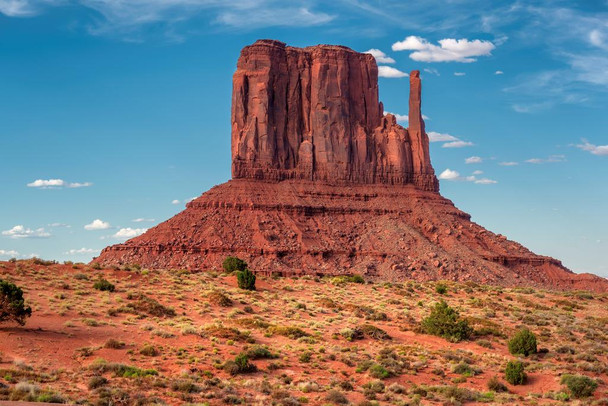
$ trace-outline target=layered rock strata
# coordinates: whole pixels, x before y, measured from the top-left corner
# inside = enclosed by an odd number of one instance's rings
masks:
[[[383,106],[378,99],[378,70],[373,56],[356,52],[348,48],[339,46],[319,46],[304,48],[289,47],[278,41],[262,40],[242,50],[233,79],[232,114],[232,174],[234,179],[240,178],[278,181],[286,179],[301,179],[333,183],[398,184],[413,184],[424,190],[438,191],[438,183],[431,165],[428,141],[420,109],[420,80],[418,71],[411,72],[410,129],[406,129],[397,124],[394,115],[383,115]]]

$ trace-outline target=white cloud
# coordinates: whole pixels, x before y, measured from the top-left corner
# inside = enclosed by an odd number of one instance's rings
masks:
[[[180,204],[180,201],[176,199],[172,200],[171,204],[178,205],[176,204]]]
[[[525,161],[525,162],[535,164],[552,163],[561,162],[565,162],[566,160],[564,155],[551,155],[547,158],[532,158]]]
[[[100,250],[99,249],[83,248],[85,247],[78,249],[72,249],[64,253],[68,255],[88,254],[95,254],[100,252]]]
[[[4,235],[14,239],[29,238],[47,238],[51,236],[51,234],[47,232],[44,228],[39,228],[34,230],[27,228],[22,225],[15,225],[11,230],[2,231],[2,235]]]
[[[431,131],[427,133],[430,142],[440,142],[455,141],[459,139],[447,133],[440,133]]]
[[[504,73],[504,72],[500,70],[496,70],[498,71],[495,71],[495,75],[503,75]]]
[[[132,222],[137,222],[135,223],[144,222],[153,222],[156,220],[152,218],[135,218],[137,219],[133,219]]]
[[[455,62],[468,63],[476,61],[475,57],[491,55],[491,51],[495,49],[495,45],[491,41],[460,39],[447,38],[438,41],[439,45],[432,44],[425,39],[417,36],[408,36],[402,41],[397,42],[392,45],[392,51],[414,51],[409,55],[412,60],[423,62]]]
[[[186,203],[188,203],[196,199],[198,197],[192,197],[188,199],[186,199]]]
[[[14,250],[4,250],[0,249],[0,256],[11,257],[16,257],[20,256],[19,252],[18,252]]]
[[[406,76],[407,76],[407,74],[395,68],[388,66],[378,66],[378,75],[379,77],[390,78],[400,78]]]
[[[589,143],[586,139],[582,139],[583,144],[577,144],[576,147],[585,151],[587,151],[591,152],[591,154],[602,156],[608,156],[608,145],[596,145]]]
[[[510,161],[506,161],[504,162],[500,162],[499,165],[504,166],[516,166],[520,164],[518,162]]]
[[[393,58],[389,57],[383,52],[381,50],[373,48],[369,50],[364,52],[365,53],[371,54],[375,59],[377,63],[386,63],[390,64],[391,63],[395,63],[395,61]]]
[[[239,3],[249,3],[255,7],[239,9],[235,7],[228,11],[221,12],[216,21],[232,27],[249,28],[254,28],[278,26],[287,27],[293,27],[297,26],[302,27],[323,25],[330,22],[335,19],[335,15],[331,15],[321,12],[316,12],[304,7],[285,7],[284,5],[289,3],[276,2],[248,1],[242,1]],[[188,0],[182,0],[184,3]]]
[[[467,74],[464,72],[454,72],[454,76],[464,76]]]
[[[480,171],[474,171],[473,175],[464,177],[460,175],[460,173],[452,170],[448,168],[441,173],[438,177],[440,180],[455,181],[472,182],[476,184],[480,184],[484,185],[491,184],[495,184],[499,182],[488,178],[484,178],[478,179],[475,175],[483,173]]]
[[[128,227],[126,228],[122,228],[113,235],[114,238],[121,239],[126,239],[135,237],[142,234],[148,230],[145,228],[137,228],[133,229],[133,228]]]
[[[459,172],[455,171],[453,171],[448,168],[449,169],[444,170],[438,177],[439,179],[446,180],[456,180],[460,178],[460,176]]]
[[[440,76],[440,73],[437,69],[433,68],[424,68],[423,71],[433,75]]]
[[[476,156],[472,156],[465,159],[465,164],[476,164],[484,162],[482,161],[484,160],[480,157]]]
[[[28,187],[40,188],[44,189],[51,188],[60,188],[64,187],[71,188],[75,188],[88,187],[93,185],[89,182],[77,183],[79,182],[71,183],[67,182],[62,179],[38,179],[34,181],[27,184]]]
[[[442,148],[461,148],[475,145],[471,142],[464,141],[462,140],[457,140],[459,141],[454,141],[442,144]]]
[[[483,174],[483,171],[479,170],[475,170],[473,173],[473,175],[479,175]]]
[[[91,223],[84,226],[85,231],[86,230],[102,230],[107,229],[111,227],[109,223],[101,220],[102,219],[96,219],[91,222]]]

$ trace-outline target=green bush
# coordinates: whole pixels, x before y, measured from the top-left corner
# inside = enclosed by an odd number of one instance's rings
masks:
[[[111,283],[105,279],[100,279],[94,283],[93,288],[101,291],[105,291],[114,292],[115,290],[115,286]]]
[[[460,318],[457,310],[451,308],[443,299],[432,308],[431,313],[428,317],[422,320],[421,328],[425,333],[442,337],[454,342],[465,340],[471,336],[473,330],[469,325],[467,321]]]
[[[505,373],[505,378],[510,384],[515,385],[520,385],[525,383],[527,379],[527,376],[524,370],[524,364],[520,361],[509,361],[506,366]]]
[[[592,396],[594,392],[598,387],[598,383],[594,380],[586,376],[580,375],[574,375],[564,374],[561,378],[560,383],[567,386],[569,391],[574,398],[582,398]]]
[[[7,321],[15,321],[20,325],[24,325],[26,318],[31,316],[32,311],[29,306],[25,306],[22,289],[10,282],[6,281],[0,279],[0,323]]]
[[[522,355],[527,356],[531,354],[535,354],[537,351],[537,343],[536,336],[531,331],[526,328],[524,328],[519,331],[509,340],[508,345],[509,350],[511,354],[516,355]]]
[[[248,269],[246,268],[241,271],[237,271],[237,275],[238,287],[242,289],[249,290],[256,290],[255,284],[256,280],[256,276]]]
[[[241,353],[235,357],[235,361],[227,361],[223,367],[225,371],[232,375],[238,375],[236,374],[255,372],[257,371],[257,367],[254,364],[250,363],[247,354]]]
[[[447,293],[447,289],[448,290],[446,285],[442,283],[438,283],[437,285],[436,283],[435,289],[436,293],[443,295],[443,294]]]
[[[226,272],[231,273],[237,271],[244,271],[247,267],[247,263],[239,258],[237,257],[229,256],[223,261],[222,266],[223,268]]]

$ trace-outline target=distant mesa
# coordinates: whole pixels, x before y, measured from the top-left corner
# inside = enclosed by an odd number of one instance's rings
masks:
[[[225,256],[235,255],[246,260],[257,273],[289,276],[316,275],[360,274],[369,279],[394,281],[442,279],[514,286],[529,285],[562,289],[585,289],[608,292],[608,280],[589,274],[574,274],[555,259],[537,255],[517,243],[495,234],[470,221],[470,217],[441,196],[429,155],[429,143],[421,110],[421,83],[418,70],[410,73],[409,129],[398,125],[392,113],[384,115],[382,103],[378,99],[377,67],[373,57],[342,46],[320,45],[304,48],[290,47],[276,40],[259,40],[241,51],[233,81],[231,126],[232,142],[232,180],[214,187],[187,205],[184,211],[128,241],[105,248],[95,261],[106,265],[137,264],[149,268],[182,268],[197,270],[219,268]]]

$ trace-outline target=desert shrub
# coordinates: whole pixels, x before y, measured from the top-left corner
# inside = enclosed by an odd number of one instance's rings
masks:
[[[288,337],[289,338],[296,339],[310,335],[298,327],[288,326],[282,326],[272,326],[267,329],[270,334],[276,334]]]
[[[469,325],[467,321],[460,318],[458,311],[450,307],[445,301],[441,300],[432,309],[430,315],[422,320],[421,327],[425,333],[442,337],[454,342],[462,341],[469,338],[474,330]]]
[[[147,356],[157,356],[161,353],[160,352],[157,348],[152,345],[146,344],[140,350],[140,354]]]
[[[493,376],[487,383],[487,388],[491,391],[498,392],[496,393],[503,392],[507,392],[508,390],[506,386],[501,382],[499,380],[497,376]]]
[[[250,336],[249,332],[243,332],[237,328],[231,327],[227,327],[220,324],[212,324],[204,327],[203,333],[202,334],[209,337],[213,337],[222,338],[235,341],[249,341],[253,339]]]
[[[45,260],[40,258],[34,257],[33,259],[32,257],[32,262],[37,265],[48,266],[52,265],[57,264],[57,261],[53,260]]]
[[[138,314],[145,313],[157,317],[173,317],[177,315],[174,309],[164,306],[157,301],[142,294],[138,295],[127,297],[131,300],[135,299],[134,301],[116,310],[118,312]]]
[[[111,338],[106,341],[104,345],[105,348],[116,349],[120,349],[125,347],[125,343],[115,339]]]
[[[516,355],[522,355],[527,356],[533,354],[537,352],[537,344],[536,335],[526,328],[524,328],[519,331],[509,340],[508,345],[509,350],[511,354]]]
[[[335,389],[333,389],[328,391],[325,397],[325,400],[332,403],[341,405],[342,404],[348,404],[349,402],[347,398],[339,391]]]
[[[256,280],[256,276],[249,269],[245,268],[245,269],[241,271],[237,271],[237,277],[238,287],[245,290],[256,290],[255,284]]]
[[[213,290],[215,291],[210,292],[207,296],[209,303],[223,307],[228,307],[232,306],[233,303],[231,299],[224,293],[218,290]]]
[[[341,330],[340,331],[340,335],[346,339],[347,341],[351,341],[364,338],[364,335],[361,329],[357,328],[345,328]]]
[[[100,270],[102,269],[101,265],[97,262],[95,262],[91,264],[91,268],[95,270]]]
[[[563,374],[560,381],[561,385],[566,385],[571,395],[575,398],[582,398],[592,396],[594,392],[598,387],[598,383],[594,380],[586,376],[582,375],[577,375]]]
[[[255,345],[247,350],[246,353],[247,357],[252,360],[259,359],[272,359],[277,358],[277,356],[273,354],[265,347],[259,345]]]
[[[442,283],[438,283],[437,285],[436,283],[435,289],[436,293],[440,294],[442,295],[447,293],[447,285],[446,285]]]
[[[520,385],[525,383],[527,379],[527,376],[524,370],[524,364],[520,361],[509,361],[506,366],[505,373],[505,378],[510,384],[515,385]]]
[[[157,371],[153,369],[141,369],[133,366],[117,363],[109,363],[103,359],[98,359],[91,364],[89,368],[94,371],[101,374],[107,372],[114,372],[115,376],[119,377],[132,378],[141,378],[150,376],[154,376],[159,375]]]
[[[101,278],[103,279],[100,279],[94,283],[93,288],[97,290],[104,291],[114,292],[115,290],[115,285],[114,285],[105,279]]]
[[[105,377],[101,376],[94,376],[92,377],[91,377],[88,383],[88,387],[90,390],[99,388],[103,386],[107,385],[108,381]]]
[[[352,275],[344,275],[338,276],[331,278],[330,282],[335,285],[342,285],[348,283],[365,283],[365,279],[360,275],[359,274],[356,274]]]
[[[383,366],[379,364],[373,364],[368,370],[369,373],[371,377],[379,379],[385,379],[391,376],[391,373]]]
[[[0,323],[7,321],[15,321],[20,325],[24,325],[27,317],[31,316],[32,311],[30,307],[25,305],[22,289],[10,282],[6,281],[0,279]]]
[[[228,361],[224,364],[223,369],[231,375],[235,375],[245,373],[256,372],[257,368],[254,364],[250,363],[247,354],[241,353],[235,357],[234,361]]]
[[[171,388],[173,391],[185,393],[197,393],[201,391],[201,388],[196,385],[193,381],[186,379],[182,379],[184,380],[179,380],[174,382],[171,384]]]
[[[223,269],[227,272],[230,273],[237,271],[244,271],[247,267],[247,263],[239,258],[237,257],[230,256],[226,257],[222,264]]]
[[[357,328],[361,330],[362,334],[369,338],[383,340],[390,340],[391,338],[387,332],[377,327],[370,324],[365,324]]]

